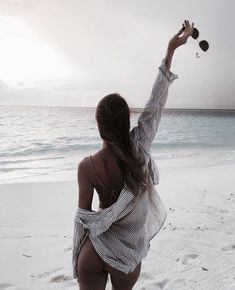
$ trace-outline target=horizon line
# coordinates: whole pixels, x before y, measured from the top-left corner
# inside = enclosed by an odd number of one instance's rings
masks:
[[[201,111],[205,110],[210,111],[235,111],[235,108],[194,108],[188,108],[180,107],[182,108],[176,107],[166,107],[165,106],[164,111],[191,111]],[[8,105],[0,104],[0,107],[47,107],[66,108],[82,108],[87,109],[91,108],[92,109],[96,108],[96,106],[76,106],[58,105]],[[145,108],[143,107],[130,107],[130,110],[133,111],[141,111]]]

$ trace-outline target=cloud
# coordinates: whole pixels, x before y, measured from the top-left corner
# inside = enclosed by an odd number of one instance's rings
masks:
[[[127,97],[130,103],[137,106],[143,106],[146,99],[150,94],[151,89],[157,70],[165,51],[169,37],[175,32],[183,19],[188,18],[194,20],[196,25],[200,32],[200,39],[209,40],[210,46],[208,53],[197,60],[195,54],[199,49],[197,41],[190,39],[186,48],[180,48],[176,53],[172,68],[181,77],[172,86],[167,106],[190,107],[235,107],[235,102],[232,97],[235,92],[233,82],[235,78],[233,54],[235,47],[234,33],[230,31],[234,24],[234,19],[233,15],[235,4],[233,0],[217,1],[208,0],[201,2],[195,0],[189,1],[181,0],[173,2],[169,0],[162,2],[151,0],[144,2],[139,0],[117,1],[109,1],[105,0],[93,1],[68,0],[38,1],[26,0],[24,1],[11,1],[8,11],[26,22],[42,40],[50,43],[74,65],[81,71],[81,78],[65,83],[60,83],[45,90],[42,85],[43,94],[48,93],[53,98],[55,103],[84,104],[87,97],[87,104],[96,105],[98,98],[110,92],[117,91]]]

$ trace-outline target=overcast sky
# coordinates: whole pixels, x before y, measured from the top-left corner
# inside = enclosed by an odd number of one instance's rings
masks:
[[[167,0],[162,1],[152,0],[13,0],[0,0],[0,104],[17,105],[52,105],[75,106],[96,106],[100,98],[109,93],[118,92],[125,97],[131,107],[142,107],[150,94],[153,82],[166,49],[169,38],[179,30],[184,19],[188,19],[194,22],[200,33],[199,40],[206,39],[210,45],[209,51],[196,58],[196,52],[201,53],[198,42],[190,38],[187,44],[176,52],[171,69],[180,77],[172,84],[166,107],[189,108],[235,108],[235,62],[234,58],[235,44],[234,22],[235,0],[179,0],[175,1]]]

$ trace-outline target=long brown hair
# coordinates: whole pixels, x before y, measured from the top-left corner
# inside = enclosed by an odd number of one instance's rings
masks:
[[[124,175],[124,180],[128,188],[136,195],[142,191],[146,189],[147,185],[146,175],[143,169],[143,162],[138,158],[133,150],[131,143],[130,136],[130,111],[127,103],[124,98],[119,95],[120,94],[114,93],[116,94],[110,94],[101,99],[97,107],[96,112],[96,119],[100,135],[107,145],[115,154],[118,158],[118,162],[121,169]]]

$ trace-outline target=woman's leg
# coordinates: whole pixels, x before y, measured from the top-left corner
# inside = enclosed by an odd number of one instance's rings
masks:
[[[107,268],[108,272],[110,273],[113,290],[131,290],[137,281],[140,274],[141,268],[141,264],[142,263],[138,264],[134,271],[128,274],[126,274],[116,269],[115,269],[108,265]]]
[[[80,290],[104,290],[106,286],[107,281],[108,273],[105,269],[105,265],[103,261],[97,253],[94,248],[88,236],[87,238],[83,245],[80,253],[78,259],[77,268],[78,278]]]

